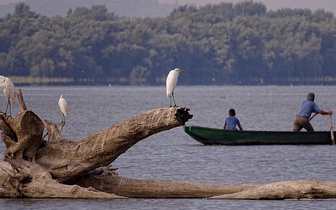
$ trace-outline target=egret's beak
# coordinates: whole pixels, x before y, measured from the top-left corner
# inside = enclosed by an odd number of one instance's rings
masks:
[[[180,70],[177,71],[182,72],[187,72],[184,70],[178,69]]]

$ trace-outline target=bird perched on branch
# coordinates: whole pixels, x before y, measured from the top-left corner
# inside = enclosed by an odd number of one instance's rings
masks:
[[[59,100],[58,103],[58,104],[63,116],[62,118],[62,122],[65,122],[65,118],[68,114],[69,110],[68,112],[68,106],[66,101],[63,97],[63,95],[61,95]]]
[[[8,106],[9,108],[9,116],[11,116],[11,104],[14,104],[15,102],[15,88],[13,83],[9,78],[2,76],[0,76],[0,86],[3,90],[5,96],[7,97],[8,101],[5,113],[7,114]]]
[[[180,72],[185,72],[185,71],[178,68],[174,68],[176,69],[170,71],[167,77],[166,82],[166,86],[167,96],[170,100],[170,107],[172,107],[172,100],[173,98],[174,106],[176,106],[176,105],[174,97],[174,90],[177,84],[179,73]]]

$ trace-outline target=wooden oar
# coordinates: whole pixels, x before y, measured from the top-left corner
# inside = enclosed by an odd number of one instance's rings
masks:
[[[316,113],[313,113],[308,120],[309,121],[317,115]]]
[[[334,133],[333,130],[332,119],[331,115],[329,115],[330,117],[330,124],[331,138],[332,145],[335,145]]]

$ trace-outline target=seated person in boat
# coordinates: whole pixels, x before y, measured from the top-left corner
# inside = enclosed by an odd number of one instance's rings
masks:
[[[309,118],[313,112],[314,113],[324,115],[332,115],[332,111],[326,112],[322,110],[319,109],[319,108],[314,101],[315,97],[314,93],[308,93],[307,98],[307,100],[303,101],[300,105],[298,114],[297,114],[293,124],[293,131],[296,132],[300,131],[303,128],[307,130],[308,131],[314,131],[313,127],[312,126],[309,121]]]
[[[236,114],[234,109],[230,109],[229,112],[229,117],[226,118],[225,121],[223,128],[225,130],[237,130],[237,127],[235,126],[238,126],[240,130],[244,130],[243,129],[238,118],[235,117]]]

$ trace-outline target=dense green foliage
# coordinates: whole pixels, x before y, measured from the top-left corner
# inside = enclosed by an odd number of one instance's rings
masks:
[[[14,13],[0,19],[0,75],[44,77],[71,77],[77,82],[86,77],[95,82],[138,85],[162,85],[169,70],[178,67],[187,71],[180,79],[181,84],[255,84],[263,80],[264,84],[311,83],[317,79],[333,80],[336,76],[336,20],[333,14],[323,10],[313,11],[306,9],[285,9],[267,12],[267,8],[263,4],[246,1],[238,4],[224,3],[217,5],[209,5],[199,8],[183,6],[175,10],[167,18],[154,18],[132,19],[120,18],[113,13],[108,13],[105,6],[93,6],[89,9],[83,7],[69,11],[66,17],[57,16],[51,17],[36,14],[24,3],[17,4]]]

